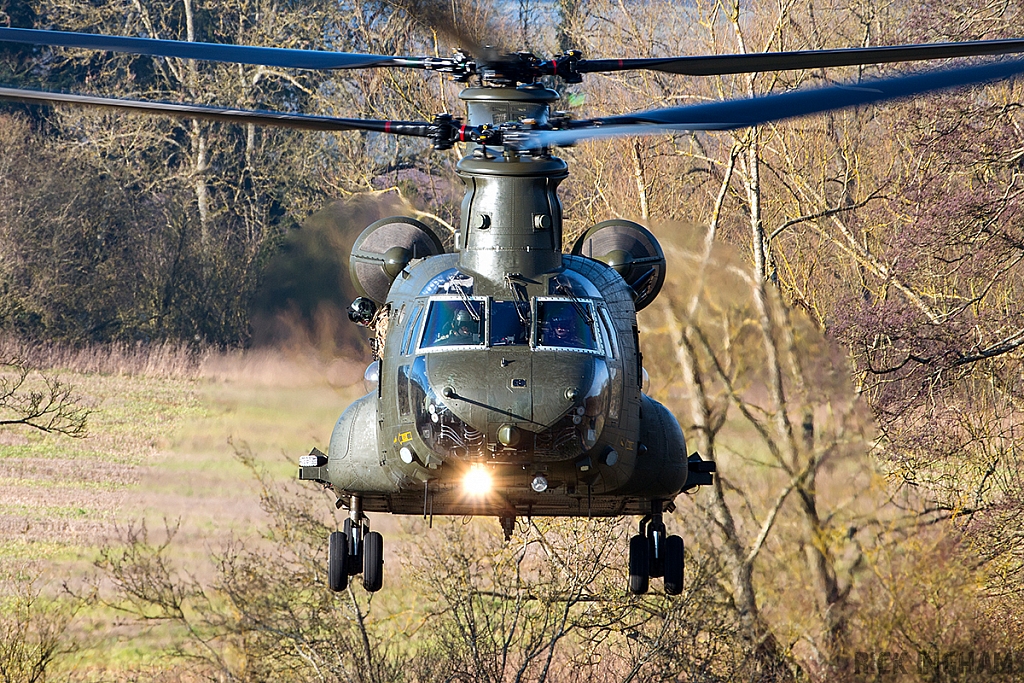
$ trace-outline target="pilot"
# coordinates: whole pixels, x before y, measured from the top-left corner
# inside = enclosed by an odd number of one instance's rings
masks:
[[[581,341],[577,333],[571,311],[564,311],[557,314],[547,322],[542,341],[542,345],[562,347],[580,347]]]
[[[481,339],[479,331],[480,323],[478,320],[474,320],[472,315],[467,309],[461,309],[455,313],[452,320],[449,332],[438,338],[438,343],[445,345],[479,344]]]

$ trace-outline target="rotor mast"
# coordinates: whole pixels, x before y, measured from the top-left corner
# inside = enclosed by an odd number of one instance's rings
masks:
[[[547,149],[532,151],[518,151],[506,145],[489,147],[485,142],[475,142],[457,166],[458,175],[467,188],[462,205],[460,228],[456,246],[460,253],[460,267],[498,286],[504,282],[506,275],[516,274],[529,278],[560,269],[562,262],[562,207],[557,195],[557,185],[568,176],[568,166],[563,160],[551,156]],[[460,99],[466,102],[470,127],[486,129],[517,122],[525,126],[546,126],[550,117],[550,106],[558,97],[558,93],[539,84],[533,83],[517,87],[513,85],[469,87],[460,92]]]

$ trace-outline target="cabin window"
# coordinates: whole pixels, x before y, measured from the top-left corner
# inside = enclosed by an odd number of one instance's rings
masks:
[[[397,371],[397,403],[400,416],[404,418],[411,414],[410,383],[409,372],[410,374],[410,365],[401,365]]]
[[[617,352],[617,339],[614,330],[614,326],[607,309],[603,306],[599,307],[600,318],[603,324],[606,352],[606,356],[610,359],[615,359]]]
[[[537,299],[537,346],[541,348],[581,350],[595,352],[600,351],[596,329],[597,325],[592,304],[588,301],[577,299]]]
[[[430,301],[420,345],[420,349],[446,348],[450,347],[483,346],[486,338],[485,300],[478,298],[454,297],[452,298],[434,299]]]
[[[531,302],[512,300],[494,300],[484,297],[439,296],[431,298],[424,312],[413,310],[407,332],[414,335],[420,318],[424,319],[417,350],[437,351],[441,350],[531,345],[540,350],[569,350],[600,354],[607,352],[614,358],[611,348],[614,338],[606,326],[610,325],[606,311],[601,311],[606,317],[602,319],[593,301],[574,297],[538,297]]]
[[[415,331],[418,326],[422,312],[422,306],[417,306],[414,311],[411,317],[410,322],[406,329],[401,350],[401,355],[409,355],[411,351],[410,347],[414,338]]]
[[[530,328],[530,313],[528,301],[491,301],[490,344],[494,346],[525,345],[529,344]]]

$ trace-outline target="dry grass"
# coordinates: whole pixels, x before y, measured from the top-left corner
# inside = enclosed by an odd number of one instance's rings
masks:
[[[143,519],[160,527],[165,519],[182,522],[177,545],[184,560],[204,562],[212,549],[232,535],[251,535],[261,516],[251,478],[234,457],[234,447],[246,443],[277,477],[294,478],[294,462],[313,445],[325,448],[335,419],[361,390],[362,366],[360,362],[321,358],[315,351],[199,352],[171,344],[91,346],[77,350],[0,338],[0,356],[15,357],[73,385],[81,403],[91,410],[86,438],[74,439],[23,428],[0,430],[0,556],[0,562],[36,562],[41,569],[65,576],[86,573],[100,546],[116,538],[120,526]]]
[[[0,337],[0,358],[17,359],[35,368],[72,372],[78,374],[96,374],[156,378],[188,379],[198,377],[201,365],[211,353],[180,344],[165,342],[156,344],[130,343],[94,344],[78,347],[28,341],[6,335]]]
[[[224,383],[234,382],[276,388],[292,388],[323,385],[339,388],[355,385],[362,379],[365,363],[358,360],[332,357],[321,353],[311,347],[300,347],[285,351],[274,349],[259,349],[248,351],[235,351],[205,354],[197,370],[198,377],[205,380]]]
[[[105,544],[116,544],[128,525],[144,522],[152,529],[162,529],[166,521],[180,527],[173,546],[175,563],[200,580],[211,580],[216,570],[212,555],[238,537],[251,544],[266,523],[253,477],[234,457],[236,448],[249,448],[277,481],[294,480],[297,457],[316,445],[325,450],[333,425],[341,411],[362,391],[362,362],[330,358],[309,347],[282,351],[199,352],[171,344],[93,346],[77,349],[28,343],[0,338],[0,357],[17,359],[72,385],[80,403],[91,410],[86,438],[75,439],[24,428],[0,429],[0,571],[12,569],[38,577],[47,592],[57,591],[64,581],[81,586],[94,571],[92,564]],[[88,668],[107,673],[119,670],[143,671],[152,662],[155,676],[163,666],[153,659],[165,645],[159,631],[147,634],[123,633],[116,614],[96,610],[79,615],[77,630],[95,645],[82,653]]]
[[[84,375],[96,374],[153,379],[172,379],[246,382],[270,387],[303,386],[324,382],[337,387],[351,386],[361,379],[364,363],[358,359],[340,358],[309,343],[292,342],[287,349],[269,348],[221,351],[195,348],[181,343],[165,342],[150,344],[139,342],[131,343],[91,344],[79,347],[28,341],[7,335],[0,335],[0,359],[16,359],[33,368]]]

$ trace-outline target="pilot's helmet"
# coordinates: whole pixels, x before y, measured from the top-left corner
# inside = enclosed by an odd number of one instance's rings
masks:
[[[553,334],[559,338],[566,338],[570,336],[575,326],[573,317],[570,311],[563,311],[553,317],[550,323],[550,328]]]
[[[468,310],[462,309],[455,313],[453,320],[452,329],[454,333],[466,335],[478,333],[479,329],[478,322],[474,320],[472,315]]]
[[[368,326],[372,321],[377,310],[376,304],[368,298],[364,297],[359,297],[352,302],[347,311],[349,319],[353,322],[361,326]]]

